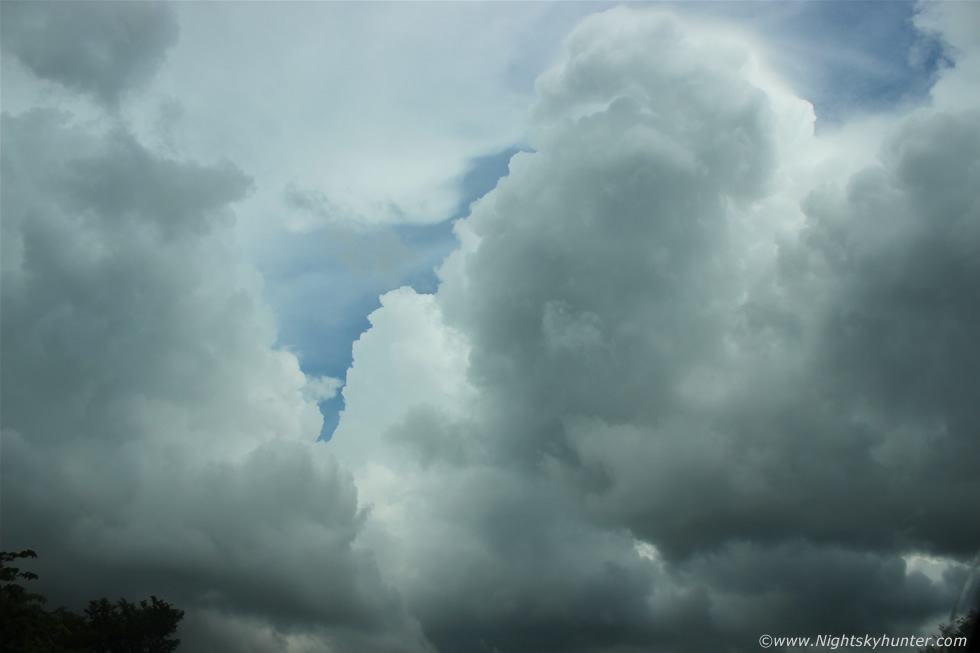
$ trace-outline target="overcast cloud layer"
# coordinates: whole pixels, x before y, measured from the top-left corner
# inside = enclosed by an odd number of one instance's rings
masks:
[[[929,98],[819,131],[813,106],[775,75],[752,38],[651,8],[610,8],[579,21],[535,84],[526,121],[444,142],[450,152],[424,160],[417,187],[385,186],[386,168],[350,195],[315,176],[274,175],[248,146],[193,141],[194,127],[168,128],[194,105],[168,99],[153,130],[139,95],[156,83],[175,90],[166,57],[183,36],[174,4],[3,4],[4,69],[19,94],[4,106],[2,130],[2,549],[35,548],[43,592],[74,607],[96,596],[163,597],[187,611],[180,650],[501,652],[755,651],[760,635],[916,634],[949,613],[978,545],[980,342],[980,50],[968,25],[980,24],[977,4],[926,4],[914,19],[922,38],[939,39],[949,65],[937,71]],[[440,265],[435,293],[404,287],[385,293],[357,342],[342,392],[346,404],[331,442],[316,442],[324,421],[317,404],[337,392],[340,380],[302,371],[301,353],[282,346],[257,264],[290,257],[290,236],[255,250],[277,206],[292,234],[329,233],[324,256],[395,261],[404,269],[418,253],[376,226],[416,211],[446,219],[459,193],[442,184],[481,147],[485,157],[515,147],[508,174],[454,226],[459,245]],[[537,10],[493,24],[495,34],[540,20]]]

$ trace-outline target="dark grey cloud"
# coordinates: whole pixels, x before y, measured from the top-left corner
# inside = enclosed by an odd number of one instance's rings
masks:
[[[177,42],[179,31],[174,6],[163,2],[116,2],[81,0],[73,2],[4,2],[2,9],[2,44],[5,51],[14,56],[38,77],[56,82],[72,90],[90,95],[106,105],[115,105],[129,91],[137,89],[155,73],[163,61],[166,51]]]
[[[236,315],[245,317],[253,310],[232,295],[218,304],[183,292],[211,274],[197,237],[212,231],[212,225],[229,218],[225,204],[243,197],[250,180],[228,165],[211,168],[158,159],[123,134],[112,132],[104,141],[72,125],[70,115],[42,109],[21,117],[4,116],[4,259],[11,275],[4,285],[6,362],[21,369],[22,382],[4,386],[5,423],[14,429],[33,422],[52,440],[72,439],[80,413],[102,422],[103,437],[122,436],[126,429],[111,412],[112,403],[137,392],[132,380],[142,377],[159,395],[177,399],[226,383],[209,363],[219,352],[209,352],[183,330],[199,320],[230,331]],[[187,380],[176,381],[166,373],[176,367],[170,347],[201,347],[200,355],[187,362]],[[44,391],[59,409],[41,411],[22,394]]]
[[[210,165],[163,159],[114,122],[99,130],[52,109],[2,117],[3,360],[3,549],[34,548],[39,554],[40,588],[55,602],[76,606],[99,596],[136,598],[156,593],[189,613],[188,650],[206,650],[225,633],[241,632],[236,644],[222,643],[222,650],[248,650],[254,638],[289,644],[299,631],[308,649],[342,646],[391,651],[423,650],[426,645],[395,591],[382,580],[370,555],[354,544],[365,519],[351,478],[316,441],[322,421],[294,355],[275,349],[275,326],[259,300],[259,284],[233,242],[231,205],[247,194],[251,180],[229,163]]]

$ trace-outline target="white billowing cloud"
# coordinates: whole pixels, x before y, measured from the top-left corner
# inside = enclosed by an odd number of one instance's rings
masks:
[[[185,642],[188,650],[205,651],[241,623],[278,641],[298,629],[307,632],[317,651],[350,646],[382,651],[426,650],[424,639],[368,556],[353,547],[364,518],[351,477],[316,440],[323,422],[315,402],[335,392],[339,382],[324,377],[307,381],[294,355],[275,348],[275,323],[258,298],[259,281],[234,242],[230,205],[248,193],[251,180],[231,164],[208,165],[166,158],[142,145],[114,119],[92,125],[55,110],[38,109],[26,114],[3,116],[2,276],[3,364],[3,504],[5,549],[36,548],[43,587],[56,600],[77,603],[104,595],[134,598],[157,593],[185,609],[196,635]],[[253,650],[245,636],[220,644],[221,650]]]
[[[304,397],[315,402],[320,402],[328,400],[336,396],[343,384],[342,380],[327,376],[319,376],[317,377],[308,377],[303,389]]]
[[[363,463],[376,458],[383,449],[379,446],[385,433],[399,424],[407,412],[418,409],[435,411],[454,418],[463,417],[471,391],[465,375],[469,346],[458,333],[444,324],[434,296],[417,293],[409,288],[401,288],[381,296],[381,307],[370,315],[371,328],[354,345],[354,365],[348,373],[343,393],[346,407],[343,423],[334,434],[335,443],[330,446],[351,462]]]
[[[338,225],[432,224],[451,217],[461,201],[459,183],[472,158],[507,149],[521,140],[532,75],[523,69],[541,57],[523,36],[565,10],[538,4],[505,7],[491,4],[430,5],[414,3],[379,5],[315,3],[258,3],[241,6],[183,4],[177,8],[181,21],[181,47],[173,52],[144,104],[133,110],[141,124],[152,124],[159,98],[180,97],[181,117],[169,126],[171,140],[194,154],[230,156],[258,178],[256,195],[244,206],[242,230],[249,246],[260,248],[267,232],[282,224],[306,231]],[[310,213],[283,205],[283,192],[291,187],[317,194],[329,210]],[[283,216],[270,224],[270,216]]]
[[[980,116],[961,96],[902,118],[879,119],[870,135],[848,141],[846,128],[817,139],[812,108],[768,75],[750,47],[656,13],[618,8],[588,18],[568,37],[566,59],[538,80],[533,153],[517,154],[506,177],[456,226],[462,244],[441,269],[442,286],[433,298],[404,290],[388,295],[356,349],[346,388],[347,409],[331,444],[375,506],[365,527],[381,566],[440,651],[493,650],[755,650],[758,635],[917,629],[955,600],[957,560],[972,553],[980,533],[961,518],[975,510],[976,416],[971,407],[980,355],[971,334],[980,330],[976,276]],[[905,558],[916,551],[945,559],[950,571],[941,577],[907,570]],[[940,83],[959,85],[953,68]],[[419,378],[410,389],[395,379]]]

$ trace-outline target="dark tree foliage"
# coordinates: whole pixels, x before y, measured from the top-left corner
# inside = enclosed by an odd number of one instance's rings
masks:
[[[122,599],[114,603],[105,598],[90,602],[83,616],[62,607],[49,612],[42,607],[47,601],[42,595],[30,592],[17,581],[37,580],[37,575],[9,565],[14,560],[38,557],[32,550],[17,553],[0,553],[0,653],[171,653],[177,649],[180,640],[172,637],[185,613],[153,595],[149,601],[142,600],[138,605]]]
[[[15,642],[20,643],[24,650],[43,650],[49,639],[48,614],[41,606],[47,601],[42,595],[30,592],[17,581],[35,580],[38,576],[30,572],[23,571],[8,564],[19,559],[37,558],[35,551],[27,550],[18,553],[0,552],[0,631],[0,641],[6,650],[16,650],[8,647],[8,643]]]
[[[138,606],[123,599],[113,604],[104,598],[98,601],[91,601],[86,611],[89,635],[86,643],[91,653],[172,653],[179,644],[179,639],[171,638],[184,614],[166,602],[152,596],[150,602],[142,600]]]
[[[920,649],[920,653],[945,653],[949,651],[961,651],[965,653],[977,650],[975,638],[978,618],[978,609],[973,609],[966,615],[948,624],[939,625],[940,638],[951,638],[955,641],[960,638],[965,638],[959,641],[967,641],[967,645],[953,646],[955,645],[945,646],[931,645],[924,649]]]

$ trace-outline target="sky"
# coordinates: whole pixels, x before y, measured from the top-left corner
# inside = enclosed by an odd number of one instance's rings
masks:
[[[927,634],[951,613],[979,548],[980,344],[980,5],[964,2],[649,2],[79,2],[0,3],[0,225],[0,389],[2,549],[36,551],[37,588],[55,604],[81,608],[89,599],[161,597],[184,610],[181,651],[447,653],[756,651],[760,636]]]

